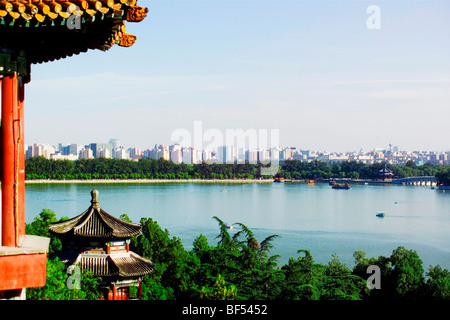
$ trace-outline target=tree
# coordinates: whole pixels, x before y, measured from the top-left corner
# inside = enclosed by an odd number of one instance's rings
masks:
[[[197,238],[196,245],[196,251],[201,253],[202,261],[202,267],[205,257],[210,264],[205,266],[207,270],[202,272],[214,276],[222,275],[227,279],[229,283],[234,284],[237,290],[237,299],[266,299],[276,296],[279,289],[279,281],[282,276],[281,272],[275,268],[278,256],[268,257],[268,253],[272,246],[271,242],[278,236],[276,235],[269,236],[260,243],[256,239],[253,233],[248,227],[241,223],[234,223],[242,229],[231,236],[226,225],[222,220],[215,216],[214,218],[219,224],[220,234],[215,238],[219,240],[217,246],[205,252],[208,247],[204,240]],[[243,240],[239,238],[245,236]]]
[[[438,184],[448,186],[450,186],[450,170],[449,168],[445,168],[447,169],[444,169],[440,172],[436,173],[435,177],[437,178],[438,182]]]
[[[334,254],[332,260],[329,262],[324,271],[323,285],[321,295],[321,300],[358,300],[362,299],[364,291],[366,287],[366,281],[362,278],[356,275],[352,274],[350,269],[343,263],[339,261],[338,256]]]
[[[32,300],[93,300],[98,299],[101,295],[98,289],[100,278],[94,277],[90,272],[80,273],[80,289],[71,289],[67,284],[70,275],[66,272],[67,266],[57,258],[47,260],[47,277],[45,286],[41,287],[27,289],[27,299]]]
[[[203,287],[200,294],[200,298],[204,300],[233,300],[236,296],[236,287],[233,285],[226,286],[226,283],[222,276],[219,274],[212,287]]]
[[[137,237],[133,237],[130,244],[131,250],[142,256],[149,258],[155,263],[155,268],[154,272],[146,277],[143,285],[147,288],[157,283],[161,283],[158,287],[159,292],[166,297],[172,299],[187,297],[198,296],[199,292],[198,286],[193,280],[195,271],[198,267],[199,261],[198,257],[194,253],[185,251],[180,239],[175,237],[170,238],[168,230],[162,230],[158,224],[150,218],[142,218],[140,222],[142,227],[142,234]]]
[[[450,273],[447,269],[443,269],[438,265],[434,267],[430,266],[427,273],[428,278],[426,282],[425,297],[426,299],[439,300],[450,300]]]
[[[284,278],[282,290],[280,294],[280,299],[295,300],[318,300],[320,297],[320,284],[317,267],[314,263],[312,256],[308,250],[298,250],[297,253],[304,253],[304,256],[300,256],[296,259],[291,257],[286,265],[282,266],[281,269],[284,274]]]
[[[52,210],[44,208],[41,212],[38,217],[36,217],[29,225],[28,222],[25,226],[25,233],[31,235],[35,235],[50,238],[49,249],[49,254],[51,254],[60,250],[61,250],[62,246],[60,239],[56,236],[54,234],[50,233],[48,228],[50,224],[63,221],[68,220],[67,216],[62,218],[58,221],[55,214]]]
[[[423,292],[425,288],[424,275],[424,271],[422,265],[422,261],[414,250],[408,250],[400,246],[392,252],[390,257],[379,256],[378,258],[374,258],[366,259],[364,251],[359,251],[354,254],[356,264],[352,273],[363,277],[367,275],[366,271],[368,266],[375,265],[380,268],[381,278],[381,290],[371,290],[368,294],[368,299],[394,299],[411,300],[418,299],[423,296]]]
[[[353,253],[355,265],[352,271],[334,255],[331,261],[326,265],[315,263],[309,251],[300,249],[298,259],[290,258],[288,263],[279,268],[277,263],[278,255],[269,256],[277,235],[268,236],[261,243],[257,240],[253,231],[243,223],[234,223],[239,230],[232,235],[224,222],[219,217],[213,216],[220,226],[217,245],[210,245],[206,237],[200,234],[194,241],[192,251],[185,251],[179,238],[171,237],[168,230],[163,230],[156,221],[149,218],[141,218],[142,234],[131,239],[131,250],[155,261],[155,269],[153,273],[143,277],[142,286],[143,299],[155,299],[159,300],[174,299],[239,299],[342,300],[359,299],[408,300],[423,299],[450,300],[450,272],[438,266],[430,266],[425,278],[421,260],[415,251],[399,247],[388,257],[383,256],[367,258],[365,251],[357,251]],[[81,273],[81,289],[70,289],[66,284],[70,276],[67,272],[67,266],[56,258],[47,260],[47,281],[45,286],[40,288],[31,288],[27,290],[28,299],[75,300],[94,300],[101,296],[98,287],[101,280],[88,272]],[[48,209],[44,209],[30,224],[26,224],[26,233],[52,237],[50,247],[52,252],[59,250],[60,246],[48,231],[48,224],[57,222],[54,212]],[[381,289],[371,290],[367,289],[368,267],[374,265],[379,267],[381,279]],[[132,222],[126,214],[121,214],[120,219]]]
[[[424,282],[424,271],[422,265],[422,261],[419,257],[416,251],[406,249],[401,246],[394,250],[390,258],[392,266],[391,280],[395,288],[393,295],[394,298],[411,299],[417,299],[420,297]]]

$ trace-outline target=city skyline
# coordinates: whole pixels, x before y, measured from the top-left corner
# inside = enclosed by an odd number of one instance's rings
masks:
[[[182,148],[194,148],[194,144],[188,145],[182,145],[178,142],[162,143],[158,142],[148,143],[142,147],[132,143],[127,145],[121,143],[122,139],[112,138],[101,142],[92,142],[96,140],[91,138],[89,143],[83,142],[60,142],[54,143],[43,141],[35,142],[31,144],[25,144],[26,147],[34,145],[49,145],[56,148],[60,145],[64,147],[75,145],[79,147],[88,146],[92,144],[112,144],[113,148],[121,147],[125,149],[136,148],[143,150],[149,149],[150,151],[153,147],[162,146],[171,146],[178,145]],[[291,148],[301,150],[307,150],[317,152],[340,153],[369,152],[374,152],[384,150],[386,151],[392,148],[402,152],[435,152],[450,153],[450,147],[443,149],[435,149],[427,148],[423,149],[419,148],[407,149],[396,144],[388,143],[383,146],[376,146],[366,149],[363,148],[350,150],[330,150],[323,148],[311,149],[302,147],[300,143],[293,145],[284,145],[280,144],[274,147],[281,148]],[[235,144],[227,144],[225,143],[220,145],[220,147],[225,146],[238,146]],[[244,149],[251,149],[246,143]],[[255,149],[265,149],[256,147]],[[211,148],[207,149],[211,151]]]
[[[299,145],[306,149],[342,152],[387,146],[391,142],[408,150],[448,150],[449,123],[440,119],[449,119],[450,47],[448,39],[450,3],[441,1],[378,1],[381,29],[371,29],[367,27],[369,2],[348,1],[336,3],[327,1],[216,1],[209,3],[202,1],[152,1],[148,18],[141,23],[127,26],[127,32],[140,35],[134,46],[127,49],[113,47],[107,54],[94,51],[44,65],[33,65],[31,74],[33,81],[27,85],[25,133],[25,143],[30,144],[45,141],[54,144],[60,141],[85,141],[93,137],[100,142],[119,135],[124,145],[146,146],[149,139],[169,145],[171,133],[180,128],[191,130],[193,121],[202,120],[205,128],[228,129],[279,129],[280,145]]]
[[[450,151],[441,151],[419,150],[410,152],[403,150],[398,146],[390,144],[388,148],[376,148],[370,151],[338,152],[332,152],[316,150],[307,150],[291,146],[274,146],[267,148],[249,148],[245,146],[241,148],[236,145],[227,145],[219,146],[213,149],[196,149],[192,146],[186,147],[177,143],[170,145],[155,144],[153,148],[145,148],[141,149],[133,146],[124,147],[118,139],[113,138],[108,143],[70,144],[64,145],[60,143],[56,146],[44,143],[25,147],[26,158],[41,156],[54,160],[70,160],[104,158],[135,160],[143,158],[162,159],[176,163],[199,164],[203,162],[210,163],[266,163],[277,162],[287,160],[299,160],[309,162],[317,160],[332,163],[348,161],[355,161],[370,164],[381,162],[386,162],[392,164],[406,164],[409,160],[418,165],[430,164],[441,165],[450,165]]]

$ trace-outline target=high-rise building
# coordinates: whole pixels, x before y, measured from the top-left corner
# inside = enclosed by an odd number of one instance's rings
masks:
[[[198,150],[192,149],[192,163],[194,164],[198,164],[202,163],[202,151]]]
[[[173,163],[178,163],[178,164],[182,162],[182,154],[180,145],[177,144],[173,146],[172,151],[170,151],[170,161],[175,162]]]
[[[206,161],[204,162],[208,163],[212,161],[212,152],[208,150],[203,150],[202,153],[202,161]]]
[[[110,158],[112,157],[112,153],[107,149],[101,149],[97,154],[99,158]]]
[[[109,143],[112,145],[113,150],[119,148],[120,144],[118,139],[110,139]]]
[[[192,162],[192,148],[184,148],[180,151],[182,151],[182,162],[186,164],[191,164]]]
[[[129,151],[122,147],[118,147],[118,148],[114,150],[112,157],[118,159],[128,159],[130,158],[130,154]]]
[[[258,161],[258,150],[246,150],[245,155],[246,153],[245,159],[246,157],[246,161],[247,161],[251,164],[256,164]]]
[[[131,148],[130,151],[130,158],[135,159],[140,158],[142,157],[142,153],[141,149],[137,148]]]
[[[159,148],[161,149],[162,153],[162,157],[163,159],[168,161],[170,160],[169,147],[165,145],[160,145]]]
[[[79,159],[92,159],[93,157],[93,151],[89,148],[84,148],[80,150],[79,155]]]
[[[26,152],[26,158],[30,158],[34,156],[34,150],[33,146],[28,146]]]
[[[227,150],[226,146],[219,146],[217,150],[217,161],[220,165],[221,164],[226,162]]]
[[[77,144],[70,144],[69,147],[69,154],[76,155],[78,155],[78,149],[79,149]]]
[[[103,150],[108,150],[108,151],[111,156],[113,148],[113,147],[111,143],[91,143],[89,146],[93,153],[94,158],[96,158],[100,156],[100,151]]]
[[[233,145],[231,146],[222,146],[218,147],[217,152],[217,159],[218,163],[222,163],[233,164],[237,158],[237,147]]]

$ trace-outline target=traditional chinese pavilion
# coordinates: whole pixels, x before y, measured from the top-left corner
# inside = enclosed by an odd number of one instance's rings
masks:
[[[104,300],[129,300],[129,287],[134,286],[139,287],[139,297],[140,299],[141,277],[153,271],[154,264],[151,260],[144,258],[129,250],[130,237],[141,234],[141,225],[123,221],[112,216],[103,210],[98,203],[98,190],[92,190],[91,206],[83,213],[69,220],[50,225],[49,230],[61,238],[63,246],[63,250],[56,255],[67,265],[77,265],[83,270],[88,270],[96,276],[102,277],[103,281],[102,286],[104,290]]]
[[[0,0],[0,85],[1,107],[0,152],[1,192],[2,207],[1,212],[0,275],[0,299],[23,299],[25,288],[41,286],[45,285],[48,241],[35,237],[25,236],[25,186],[24,135],[24,105],[25,95],[24,88],[31,78],[31,65],[58,60],[92,50],[106,51],[115,44],[124,47],[132,46],[136,40],[136,36],[126,33],[125,22],[139,22],[146,17],[148,9],[138,6],[136,0]]]
[[[378,175],[379,179],[385,180],[392,179],[394,176],[394,172],[388,168],[387,167],[385,163],[384,169],[379,170]]]

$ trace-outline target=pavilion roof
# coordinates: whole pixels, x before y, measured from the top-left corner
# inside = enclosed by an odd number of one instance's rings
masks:
[[[126,33],[125,22],[140,22],[146,17],[148,9],[136,5],[138,0],[6,0],[0,0],[0,75],[14,71],[16,71],[29,82],[30,64],[41,63],[57,60],[88,51],[89,49],[106,51],[115,44],[125,47],[133,45],[136,40],[136,36]],[[18,70],[10,70],[14,68]]]
[[[69,220],[49,225],[49,230],[54,234],[83,237],[85,238],[108,239],[123,239],[132,237],[140,234],[142,227],[138,224],[126,222],[115,217],[107,213],[99,206],[98,199],[98,191],[94,189],[91,193],[92,196],[91,205],[88,209],[81,214]]]
[[[393,171],[391,169],[387,168],[386,164],[380,171],[379,169],[379,174],[393,174]]]
[[[74,264],[79,266],[84,270],[88,270],[97,276],[108,277],[133,277],[140,276],[151,273],[154,269],[154,263],[150,260],[142,257],[131,251],[123,254],[80,254],[75,261]]]

